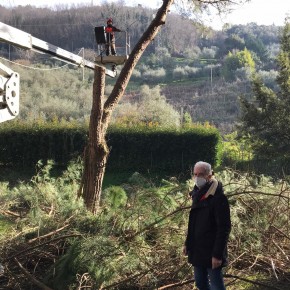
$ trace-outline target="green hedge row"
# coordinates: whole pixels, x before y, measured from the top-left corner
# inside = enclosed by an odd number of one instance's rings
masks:
[[[200,126],[196,127],[179,130],[151,128],[116,128],[111,127],[108,131],[107,138],[108,144],[110,148],[110,154],[108,164],[108,169],[113,170],[166,170],[173,171],[188,170],[197,160],[205,160],[215,165],[220,161],[220,136],[218,130],[211,128],[207,128]],[[65,164],[73,158],[82,154],[87,138],[87,127],[81,125],[69,123],[64,124],[44,123],[40,124],[5,126],[0,127],[0,163],[25,166],[34,164],[40,159],[44,160],[53,159],[59,164]]]

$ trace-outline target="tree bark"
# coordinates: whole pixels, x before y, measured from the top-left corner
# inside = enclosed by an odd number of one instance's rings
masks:
[[[103,127],[102,120],[104,101],[105,75],[105,69],[100,67],[96,67],[94,75],[93,94],[93,100],[89,126],[88,144],[86,145],[84,153],[84,166],[83,177],[81,187],[81,194],[84,200],[85,205],[89,211],[96,213],[100,201],[103,179],[109,151],[105,138],[106,131]]]
[[[79,195],[83,197],[85,205],[89,211],[96,213],[100,203],[103,179],[109,152],[105,137],[106,133],[111,117],[112,112],[124,93],[134,69],[145,49],[151,42],[157,34],[161,27],[165,22],[166,17],[173,0],[164,0],[162,5],[156,14],[156,16],[136,45],[125,64],[117,80],[112,92],[104,105],[105,72],[104,68],[96,67],[95,72],[93,90],[93,104],[90,118],[88,143],[84,151],[84,170]]]

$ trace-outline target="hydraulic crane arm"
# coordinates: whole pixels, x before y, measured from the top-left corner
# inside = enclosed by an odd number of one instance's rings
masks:
[[[80,56],[60,48],[52,44],[46,42],[40,39],[34,37],[30,34],[1,22],[0,23],[0,42],[5,42],[24,49],[32,50],[40,52],[49,54],[61,60],[69,63],[74,65],[83,66],[94,70],[96,66],[101,66],[106,69],[106,74],[111,77],[116,77],[116,72],[107,69],[106,67],[84,59]]]
[[[18,115],[19,111],[19,74],[13,71],[7,67],[0,63],[0,123],[14,118]]]
[[[96,66],[102,66],[106,71],[106,75],[112,77],[116,77],[116,71],[108,70],[105,66],[84,59],[80,56],[60,48],[35,37],[23,31],[0,22],[0,42],[5,42],[21,48],[49,54],[56,58],[71,64],[92,69],[94,70]],[[19,113],[19,74],[13,71],[4,65],[0,63],[0,123],[15,118]]]

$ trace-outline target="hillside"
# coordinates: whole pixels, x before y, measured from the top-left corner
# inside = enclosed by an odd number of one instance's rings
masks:
[[[239,96],[244,95],[251,99],[249,58],[256,70],[261,73],[267,85],[275,89],[276,66],[274,61],[279,48],[279,26],[259,26],[253,23],[247,25],[225,26],[223,31],[216,31],[193,22],[191,20],[172,13],[161,32],[149,47],[141,61],[137,66],[130,82],[123,104],[127,102],[134,103],[138,100],[140,86],[145,84],[151,87],[159,85],[168,102],[180,113],[189,112],[192,120],[200,122],[209,121],[225,131],[230,131],[239,115]],[[94,26],[104,25],[107,16],[112,16],[116,25],[130,33],[132,48],[148,25],[154,11],[143,7],[127,7],[114,4],[104,4],[100,6],[88,6],[68,8],[64,6],[53,10],[28,6],[9,9],[0,6],[0,13],[1,21],[28,32],[35,36],[68,50],[78,53],[82,47],[85,52],[85,58],[93,60],[96,52],[96,46],[93,33]],[[91,72],[85,72],[85,81],[81,80],[81,72],[74,70],[65,70],[61,74],[68,74],[62,77],[55,77],[51,72],[49,76],[44,72],[39,74],[21,68],[22,74],[21,91],[27,101],[22,102],[22,113],[21,117],[26,118],[28,113],[35,116],[41,115],[51,119],[52,115],[69,119],[86,118],[90,111],[90,101],[92,76]],[[33,66],[40,63],[53,67],[62,65],[49,58],[20,50],[5,44],[1,44],[1,56],[13,60],[22,59],[22,63]],[[69,109],[63,110],[63,106],[55,110],[58,98]],[[71,91],[71,84],[63,85],[68,79],[74,83],[75,91]],[[108,79],[108,92],[115,81]],[[43,87],[39,91],[36,87]]]

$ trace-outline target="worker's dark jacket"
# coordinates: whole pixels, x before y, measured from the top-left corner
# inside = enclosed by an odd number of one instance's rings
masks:
[[[108,41],[112,41],[114,38],[114,32],[121,32],[121,30],[110,24],[108,24],[105,29],[107,40]]]
[[[216,191],[214,195],[209,195],[206,199],[202,199],[202,197],[208,190],[211,184],[207,184],[200,190],[195,186],[191,194],[193,198],[193,202],[189,217],[188,230],[187,238],[185,243],[188,255],[188,261],[194,266],[203,266],[208,268],[212,268],[212,256],[218,259],[222,259],[222,266],[227,265],[227,242],[231,228],[229,203],[223,192],[222,184],[219,182]]]

